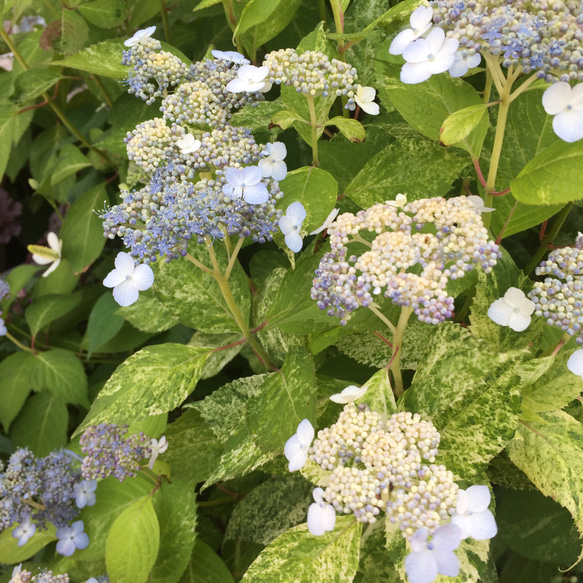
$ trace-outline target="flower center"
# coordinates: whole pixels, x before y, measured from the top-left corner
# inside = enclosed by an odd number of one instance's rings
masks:
[[[131,274],[129,274],[125,276],[125,280],[127,281],[131,279]]]
[[[514,313],[518,313],[520,312],[520,308],[516,307],[514,309],[513,307],[513,311]]]
[[[434,547],[433,542],[432,544],[431,542],[427,544],[427,549],[431,551],[432,549],[433,551]]]
[[[571,104],[569,104],[566,106],[566,110],[570,110],[574,108],[573,107]]]

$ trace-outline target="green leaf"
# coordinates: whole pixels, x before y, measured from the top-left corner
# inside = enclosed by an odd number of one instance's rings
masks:
[[[550,497],[568,510],[572,516],[580,534],[583,533],[583,498],[580,494],[583,490],[583,459],[581,455],[583,444],[583,426],[571,416],[560,410],[550,412],[540,412],[541,422],[531,421],[523,422],[519,425],[514,438],[508,445],[508,453],[512,462],[525,473],[535,486],[546,496]]]
[[[193,485],[178,481],[173,476],[172,483],[163,485],[159,493],[154,498],[154,507],[160,524],[160,548],[149,579],[161,583],[175,583],[186,569],[190,560],[195,540],[196,513],[197,509]]]
[[[307,509],[312,501],[312,485],[304,479],[295,475],[289,475],[284,477],[275,477],[263,483],[249,493],[235,508],[230,518],[225,535],[225,540],[241,540],[253,542],[263,545],[267,545],[288,529],[304,521]]]
[[[201,375],[201,379],[205,379],[210,378],[220,373],[227,364],[242,350],[243,344],[239,342],[241,339],[241,333],[213,334],[209,334],[202,332],[196,332],[192,337],[188,344],[191,346],[198,346],[212,348],[213,350],[208,357]]]
[[[53,61],[51,65],[78,69],[103,76],[121,79],[126,77],[128,73],[128,67],[121,64],[121,56],[124,49],[123,39],[115,38],[117,39],[111,39],[92,45],[78,53],[61,60]]]
[[[281,101],[278,99],[274,101],[262,101],[247,105],[232,114],[229,123],[234,126],[251,128],[253,131],[265,129],[273,120],[273,116],[282,109]]]
[[[24,546],[18,546],[18,539],[11,536],[12,532],[17,525],[16,523],[11,527],[6,529],[0,533],[0,562],[8,564],[12,564],[22,562],[32,557],[47,545],[57,539],[56,534],[56,527],[48,521],[46,530],[37,529],[33,535]]]
[[[366,132],[362,124],[357,120],[350,118],[345,118],[341,116],[336,116],[328,121],[326,125],[335,125],[345,137],[352,142],[361,142],[365,140],[366,136]]]
[[[399,409],[418,413],[432,421],[441,435],[438,460],[461,478],[470,480],[484,471],[488,462],[503,449],[512,438],[517,427],[521,400],[519,389],[520,384],[517,372],[518,353],[493,354],[486,344],[471,335],[469,331],[455,324],[447,322],[440,325],[434,334],[428,351],[421,361],[412,383],[398,403]]]
[[[443,123],[440,132],[440,139],[441,143],[447,146],[453,145],[459,142],[467,136],[480,124],[487,110],[487,104],[477,104],[457,111],[446,118]]]
[[[6,313],[9,307],[16,298],[18,294],[24,287],[32,277],[42,267],[35,265],[19,265],[10,271],[10,272],[4,280],[10,287],[10,294],[3,299],[1,305],[3,313]]]
[[[154,293],[167,310],[184,325],[209,333],[240,332],[238,327],[215,279],[201,270],[185,258],[180,258],[167,263],[162,260],[152,264],[155,275]],[[250,308],[250,294],[245,274],[239,263],[236,261],[229,280],[229,286],[244,319],[248,320]],[[192,240],[188,248],[189,253],[200,262],[210,266],[210,259],[205,245],[199,245]],[[217,240],[213,246],[221,270],[224,274],[228,262],[227,255],[222,243]]]
[[[29,379],[35,390],[47,389],[54,395],[61,398],[64,402],[89,408],[89,402],[87,392],[87,380],[83,366],[75,354],[61,349],[55,349],[44,352],[39,352],[35,358],[29,374]]]
[[[61,78],[60,74],[46,67],[36,67],[20,74],[16,79],[15,83],[16,101],[23,104],[36,98],[53,87]]]
[[[429,140],[418,138],[404,138],[389,145],[373,157],[346,187],[345,194],[363,208],[368,208],[378,203],[393,199],[400,193],[406,194],[409,201],[426,198],[429,191],[432,196],[443,196],[450,190],[453,182],[470,162],[466,157],[453,150],[444,148]]]
[[[89,36],[89,29],[86,22],[83,17],[72,10],[62,10],[58,19],[48,24],[41,35],[39,43],[44,50],[55,50],[58,54],[69,55],[76,53],[82,49]]]
[[[198,537],[195,542],[191,559],[179,583],[234,583],[234,579],[223,561],[210,547]]]
[[[305,583],[321,583],[325,581],[351,581],[356,573],[358,565],[361,525],[350,516],[338,516],[334,530],[321,536],[314,536],[309,533],[306,525],[297,526],[287,531],[266,547],[251,565],[241,581],[248,583],[289,583],[301,581]]]
[[[321,226],[335,206],[338,193],[338,187],[336,181],[330,173],[315,167],[305,167],[289,172],[284,180],[280,182],[280,187],[286,196],[276,204],[276,208],[286,209],[292,202],[298,201],[302,203],[306,211],[307,216],[301,229],[309,232]]]
[[[300,115],[293,111],[287,110],[278,110],[275,114],[271,116],[271,123],[280,127],[284,130],[287,129],[293,125],[294,121],[306,122]]]
[[[36,336],[41,329],[50,323],[67,314],[77,307],[81,301],[81,293],[63,295],[53,294],[42,297],[34,301],[25,311],[25,316],[31,330],[32,335]]]
[[[121,308],[116,303],[117,309],[115,314],[122,317],[136,328],[144,332],[157,333],[162,332],[171,328],[177,324],[177,319],[173,317],[157,298],[151,290],[147,290],[144,292],[140,292],[138,301],[130,306]]]
[[[160,529],[158,519],[154,510],[151,497],[147,496],[136,501],[119,516],[113,524],[107,538],[106,549],[106,564],[109,577],[119,583],[145,583],[156,560],[160,544]]]
[[[165,433],[170,447],[164,455],[164,459],[172,469],[172,476],[196,484],[206,480],[212,473],[219,461],[223,450],[222,444],[197,410],[187,409],[179,419],[169,425]]]
[[[311,356],[306,349],[299,347],[291,347],[280,373],[268,376],[260,388],[260,395],[251,398],[247,405],[247,416],[250,429],[253,433],[257,444],[266,452],[281,452],[286,441],[296,432],[298,424],[305,418],[311,419],[315,423],[315,403],[313,398],[315,383],[314,363]]]
[[[569,202],[583,198],[582,194],[577,182],[583,171],[583,143],[580,141],[570,144],[559,140],[535,156],[522,170],[518,176],[510,185],[513,195],[518,201],[532,205],[545,205]]]
[[[112,476],[99,481],[96,493],[96,501],[94,505],[83,509],[83,519],[86,532],[90,539],[91,543],[85,550],[77,550],[75,554],[76,558],[81,561],[89,561],[101,558],[105,555],[107,535],[116,519],[127,509],[139,499],[143,500],[146,495],[151,491],[152,485],[151,481],[142,477],[138,477],[134,479],[127,479],[121,482]]]
[[[126,17],[126,5],[123,0],[98,0],[91,2],[87,2],[79,6],[78,10],[90,23],[98,27],[107,29],[114,28],[122,24]]]
[[[104,184],[101,184],[84,193],[70,207],[66,215],[59,235],[63,240],[63,255],[68,260],[73,272],[78,273],[84,270],[100,255],[106,240],[103,234],[103,227],[96,211],[102,210],[105,203],[109,202]]]
[[[13,141],[14,127],[14,116],[17,111],[17,107],[9,101],[2,101],[0,104],[0,178],[4,175],[10,154]]]
[[[387,368],[383,368],[373,375],[363,386],[367,386],[367,391],[364,397],[360,401],[365,402],[372,410],[381,414],[384,418],[388,418],[392,414],[397,412],[397,407],[389,378]]]
[[[80,434],[88,426],[104,422],[111,423],[129,423],[143,419],[148,416],[165,413],[179,406],[194,389],[202,371],[209,349],[169,343],[147,347],[132,355],[118,367],[100,392],[89,413],[75,433]]]
[[[193,10],[195,12],[199,10],[202,10],[206,8],[211,7],[217,4],[221,3],[221,0],[201,0]]]
[[[112,294],[108,291],[103,294],[97,301],[93,307],[89,316],[86,333],[88,338],[88,357],[104,344],[115,336],[121,329],[125,321],[123,317],[117,314],[119,306],[113,298]]]
[[[34,361],[34,357],[31,352],[26,352],[22,351],[9,355],[0,362],[0,385],[3,389],[0,392],[0,421],[4,427],[4,431],[7,433],[10,425],[24,404],[32,386],[29,380],[29,376],[30,368]]]
[[[36,190],[43,193],[50,192],[52,187],[57,185],[84,168],[90,167],[91,163],[87,157],[82,153],[80,149],[72,144],[65,144],[59,151],[53,167],[50,170],[45,178]]]
[[[38,456],[46,456],[54,449],[64,446],[67,442],[68,411],[63,399],[46,391],[42,391],[33,396],[27,401],[12,425],[10,436],[14,444],[19,447],[28,447]]]

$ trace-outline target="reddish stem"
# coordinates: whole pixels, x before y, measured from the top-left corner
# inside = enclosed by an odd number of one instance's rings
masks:
[[[374,335],[381,339],[384,342],[390,347],[393,348],[393,346],[391,342],[390,342],[385,338],[378,332],[374,332]]]

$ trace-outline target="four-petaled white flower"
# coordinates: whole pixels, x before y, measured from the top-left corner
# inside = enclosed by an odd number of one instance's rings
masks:
[[[74,485],[74,491],[75,501],[78,508],[83,508],[86,506],[94,506],[96,499],[95,491],[97,487],[97,480],[84,480]]]
[[[284,453],[289,462],[288,470],[293,472],[303,467],[307,461],[309,448],[314,438],[315,432],[313,427],[308,419],[304,419],[299,424],[296,432],[286,443],[284,449]]]
[[[531,321],[531,316],[535,308],[535,304],[525,296],[524,292],[519,289],[511,286],[506,292],[503,298],[494,301],[490,306],[488,310],[488,316],[496,323],[502,326],[506,326],[517,332],[524,331],[529,325]]]
[[[56,547],[57,552],[65,556],[71,556],[75,551],[77,549],[84,550],[89,544],[89,536],[84,531],[84,524],[82,520],[74,522],[70,527],[63,527],[56,530],[56,535],[59,540]]]
[[[459,560],[453,552],[459,545],[461,541],[461,530],[456,524],[446,524],[436,529],[430,542],[426,528],[420,529],[415,532],[410,540],[412,551],[405,559],[405,569],[410,583],[429,583],[435,579],[438,574],[453,577],[457,576],[459,572]]]
[[[212,56],[217,59],[226,61],[234,63],[240,65],[245,65],[250,64],[250,61],[241,54],[235,51],[221,51],[216,49],[211,51]]]
[[[373,87],[367,87],[359,85],[355,96],[354,100],[361,109],[366,113],[370,115],[378,115],[380,111],[379,105],[374,102],[376,91]]]
[[[558,137],[567,142],[575,142],[583,137],[583,84],[580,83],[572,87],[566,82],[558,82],[546,89],[543,95],[542,102],[546,113],[553,116],[553,130]]]
[[[226,87],[227,90],[234,93],[247,92],[251,92],[252,93],[265,90],[267,85],[271,88],[271,84],[265,81],[265,79],[269,73],[269,69],[267,66],[257,67],[250,65],[242,65],[237,72],[237,77],[229,82]]]
[[[339,212],[339,209],[336,208],[331,211],[326,219],[322,225],[317,229],[309,233],[310,235],[314,235],[318,234],[326,229],[328,229],[332,223],[333,223]]]
[[[201,141],[195,139],[193,135],[187,132],[184,137],[176,142],[176,144],[180,149],[182,154],[187,154],[195,152],[202,146]]]
[[[225,168],[225,175],[228,184],[223,185],[223,192],[231,198],[235,199],[242,198],[249,204],[261,204],[265,202],[269,199],[269,193],[265,184],[261,181],[263,176],[261,170],[256,165],[243,168]]]
[[[367,386],[359,387],[351,385],[344,389],[339,393],[334,394],[329,397],[331,401],[341,404],[345,404],[353,402],[363,397],[367,390]]]
[[[465,57],[462,51],[457,51],[454,55],[454,62],[448,70],[451,77],[461,77],[467,73],[469,69],[477,67],[481,61],[481,55],[478,51],[472,55],[467,54]]]
[[[451,522],[459,527],[462,533],[462,540],[470,537],[476,540],[484,540],[489,539],[495,536],[497,532],[497,526],[493,515],[488,508],[491,497],[488,487],[484,485],[474,485],[465,490],[458,490],[458,494],[456,510],[452,517]]]
[[[467,197],[473,205],[475,210],[479,215],[485,212],[492,212],[496,210],[495,208],[485,207],[484,201],[480,196],[476,195],[469,195]]]
[[[25,545],[28,541],[34,534],[36,530],[36,524],[31,522],[31,517],[27,515],[27,517],[20,525],[13,529],[12,533],[12,537],[18,539],[17,547],[18,546],[20,547]]]
[[[334,530],[336,518],[336,514],[332,505],[324,502],[323,497],[324,491],[320,488],[315,488],[313,492],[313,497],[315,502],[310,505],[308,509],[307,522],[308,528],[311,534],[317,536],[322,536],[325,532]]]
[[[287,150],[285,144],[281,142],[267,143],[262,153],[262,155],[267,157],[259,161],[257,166],[261,169],[263,177],[271,177],[275,180],[280,181],[284,179],[287,175],[287,166],[283,161],[287,154]]]
[[[303,241],[300,233],[304,219],[306,218],[306,211],[302,203],[297,200],[289,205],[286,211],[286,214],[279,219],[279,226],[285,237],[285,242],[289,249],[295,253],[299,252],[302,249]]]
[[[110,272],[104,280],[103,285],[109,288],[113,288],[113,296],[116,302],[122,307],[126,307],[134,303],[138,300],[140,291],[144,291],[150,288],[154,282],[154,275],[152,270],[148,265],[142,264],[136,266],[133,258],[127,253],[121,252],[116,256],[115,263],[115,269]]]
[[[149,447],[151,451],[150,459],[148,466],[151,471],[159,454],[164,453],[168,447],[168,443],[165,436],[161,436],[160,440],[155,439],[151,439]]]
[[[49,245],[50,249],[42,246],[30,245],[29,250],[33,252],[32,258],[34,262],[40,265],[46,265],[50,263],[51,265],[41,276],[46,277],[51,273],[56,270],[59,265],[61,260],[62,240],[59,239],[55,233],[50,232],[47,237],[47,241]]]
[[[412,28],[406,29],[400,32],[393,40],[389,48],[389,53],[395,55],[403,54],[406,48],[414,41],[425,34],[431,28],[432,24],[433,9],[430,7],[420,6],[410,15],[410,24]]]
[[[395,200],[389,200],[385,201],[385,204],[392,207],[397,208],[403,208],[407,203],[407,196],[401,193],[397,194]]]
[[[410,84],[416,84],[427,80],[433,75],[442,73],[448,70],[454,63],[454,55],[459,45],[459,40],[452,38],[445,38],[445,31],[441,28],[433,28],[426,38],[417,39],[406,48],[403,54],[403,58],[407,61],[401,70],[400,78],[403,83]]]
[[[583,349],[579,349],[572,353],[567,362],[567,366],[570,371],[574,374],[583,378]]]
[[[7,334],[7,328],[6,328],[4,319],[0,318],[0,336],[3,336]]]
[[[143,41],[143,40],[152,36],[156,29],[156,26],[152,26],[145,29],[139,30],[130,38],[123,42],[126,47],[131,47]]]

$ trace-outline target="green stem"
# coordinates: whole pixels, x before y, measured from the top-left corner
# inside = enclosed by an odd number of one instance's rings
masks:
[[[229,279],[230,275],[235,263],[239,252],[241,248],[244,241],[244,237],[240,237],[237,242],[236,246],[231,252],[231,254],[227,268],[224,275],[227,280]]]
[[[94,74],[92,76],[93,81],[95,82],[104,98],[105,102],[110,109],[113,105],[113,101],[106,88],[98,75]]]
[[[540,355],[540,358],[556,355],[563,345],[567,343],[571,337],[566,331],[556,345],[551,346]]]
[[[29,352],[33,352],[31,348],[26,346],[21,343],[13,336],[8,332],[5,335],[9,340],[19,348],[25,351]]]
[[[380,311],[377,305],[373,303],[368,306],[369,309],[388,327],[394,337],[396,332],[396,328],[388,318]]]
[[[188,253],[187,252],[186,259],[187,259],[197,267],[207,274],[212,274],[212,270],[211,270]]]
[[[170,28],[169,26],[167,10],[165,0],[159,0],[160,2],[161,13],[166,42],[171,44]]]
[[[401,313],[393,337],[393,355],[389,369],[392,373],[394,382],[394,393],[397,398],[404,392],[400,364],[402,349],[403,337],[407,326],[408,320],[414,309],[411,307],[402,306]]]
[[[319,13],[320,21],[326,21],[326,0],[319,0]]]
[[[571,210],[573,206],[573,202],[566,204],[557,216],[552,228],[543,238],[539,247],[523,271],[525,275],[529,275],[536,267],[540,262],[548,250],[548,245],[551,244],[558,234]]]
[[[318,131],[317,118],[315,109],[315,105],[313,96],[307,94],[307,98],[310,116],[311,132],[311,142],[313,157],[313,166],[319,166],[318,149]]]

